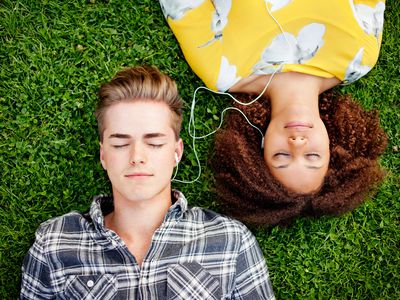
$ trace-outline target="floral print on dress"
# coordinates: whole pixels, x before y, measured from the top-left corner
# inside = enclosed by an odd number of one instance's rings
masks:
[[[290,0],[256,0],[258,5],[252,5],[251,0],[160,0],[161,6],[169,24],[177,38],[188,62],[195,72],[212,89],[227,90],[236,82],[237,78],[254,74],[272,74],[276,72],[298,72],[326,78],[336,77],[344,83],[356,80],[369,71],[376,63],[382,38],[382,29],[384,20],[385,0],[375,0],[302,1]],[[249,30],[240,30],[241,27],[255,28],[256,34],[249,34]],[[226,35],[229,29],[230,34]]]
[[[219,91],[225,91],[227,90],[239,81],[242,78],[236,76],[237,68],[235,65],[231,65],[228,60],[225,56],[222,56],[221,59],[220,69],[216,86]]]
[[[384,20],[384,16],[385,4],[382,2],[378,2],[375,7],[373,7],[363,4],[354,4],[354,13],[357,20],[360,26],[364,31],[366,33],[370,35],[374,35],[378,39],[381,33],[382,33]]]
[[[267,48],[262,52],[261,60],[254,65],[253,70],[254,74],[269,74],[280,71],[283,64],[301,64],[315,56],[319,49],[323,46],[324,42],[323,37],[325,33],[325,25],[317,23],[312,23],[305,26],[298,33],[297,37],[289,33],[285,32],[275,37]]]
[[[159,3],[160,1],[161,8],[165,17],[166,18],[170,18],[174,20],[178,20],[182,18],[189,10],[196,8],[201,5],[204,1],[205,0],[160,0]]]
[[[214,37],[210,40],[203,44],[197,47],[201,48],[205,47],[222,38],[222,34],[223,30],[227,24],[228,22],[228,16],[231,9],[232,4],[232,0],[213,0],[212,2],[215,8],[215,10],[212,17],[211,28],[214,33]]]
[[[349,64],[346,71],[345,77],[343,81],[343,84],[349,84],[357,80],[368,73],[371,69],[371,67],[366,65],[362,65],[362,60],[364,52],[364,48],[360,48],[354,58]]]
[[[271,6],[270,12],[274,12],[280,9],[289,4],[292,0],[265,0],[267,6],[269,3]]]

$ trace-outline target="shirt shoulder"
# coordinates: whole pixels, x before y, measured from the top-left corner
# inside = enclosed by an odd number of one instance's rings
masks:
[[[89,229],[89,224],[90,218],[88,218],[88,215],[74,211],[63,215],[52,218],[40,224],[36,232],[36,240],[45,240],[55,238],[63,234],[74,233],[78,233],[86,231]]]
[[[249,232],[249,230],[244,224],[237,220],[225,215],[217,213],[212,210],[204,208],[196,207],[191,207],[185,212],[188,220],[197,223],[201,223],[205,228],[210,227],[219,227],[227,230],[230,232],[238,234],[243,234]]]

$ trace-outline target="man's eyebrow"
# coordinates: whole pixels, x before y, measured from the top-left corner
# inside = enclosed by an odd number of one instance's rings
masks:
[[[150,139],[155,138],[166,137],[167,135],[163,133],[146,133],[148,134],[144,134],[143,139]],[[128,139],[132,138],[132,136],[128,134],[116,133],[109,135],[109,138],[115,138]]]
[[[132,137],[128,134],[115,133],[113,134],[112,134],[108,137],[111,138],[117,138],[128,139]]]
[[[145,134],[143,138],[146,139],[158,138],[162,137],[166,137],[166,134],[162,133],[148,133],[146,134]]]

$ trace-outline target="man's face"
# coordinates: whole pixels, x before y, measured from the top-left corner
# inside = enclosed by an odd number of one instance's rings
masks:
[[[104,129],[100,152],[101,163],[106,170],[112,185],[114,199],[122,199],[126,201],[140,201],[154,199],[159,196],[169,196],[171,188],[171,175],[176,164],[175,153],[181,158],[183,150],[183,144],[180,138],[177,142],[171,125],[172,113],[168,106],[164,103],[149,101],[137,101],[128,103],[120,103],[112,106],[106,111],[104,119]]]

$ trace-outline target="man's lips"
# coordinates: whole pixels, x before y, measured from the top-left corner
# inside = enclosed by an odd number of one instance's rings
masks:
[[[149,173],[140,172],[136,172],[134,173],[130,173],[125,175],[125,177],[132,178],[144,178],[153,176],[153,174]]]
[[[294,121],[285,124],[284,128],[313,128],[313,125],[311,123],[298,121]]]

